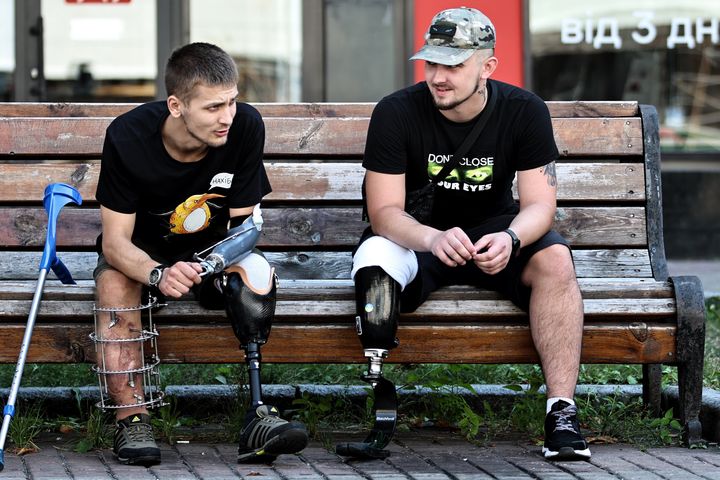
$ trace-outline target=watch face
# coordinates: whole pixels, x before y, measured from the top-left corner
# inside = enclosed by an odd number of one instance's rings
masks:
[[[162,274],[162,270],[157,268],[155,268],[151,271],[150,275],[149,280],[150,285],[155,286],[158,284],[161,278]]]

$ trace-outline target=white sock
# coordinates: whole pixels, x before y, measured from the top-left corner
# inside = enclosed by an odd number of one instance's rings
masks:
[[[547,399],[546,406],[546,414],[549,413],[552,407],[557,401],[562,400],[572,405],[576,405],[575,404],[574,400],[569,398],[563,397],[552,397]]]

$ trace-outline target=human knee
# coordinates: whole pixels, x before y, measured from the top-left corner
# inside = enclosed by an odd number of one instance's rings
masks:
[[[142,285],[138,282],[128,277],[119,271],[113,269],[109,269],[103,271],[96,279],[96,293],[98,301],[101,305],[114,306],[134,306],[139,304],[142,290]]]
[[[389,350],[396,347],[398,343],[396,336],[399,318],[400,284],[381,268],[376,266],[362,268],[356,272],[354,279],[356,296],[356,326],[362,345],[364,349],[374,349]]]
[[[576,276],[572,257],[569,249],[564,245],[558,244],[554,244],[536,253],[530,258],[523,274],[524,283],[529,284],[539,280],[551,280],[557,284],[576,283]]]

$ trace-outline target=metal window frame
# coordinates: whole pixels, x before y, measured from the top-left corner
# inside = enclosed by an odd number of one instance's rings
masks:
[[[156,0],[157,18],[157,63],[156,90],[156,99],[161,100],[166,98],[164,75],[165,65],[173,50],[189,42],[190,36],[190,9],[189,0]]]
[[[21,102],[44,101],[46,94],[46,90],[44,74],[44,68],[43,33],[41,11],[41,0],[15,0],[14,5],[15,19],[15,66],[12,98],[16,101]]]

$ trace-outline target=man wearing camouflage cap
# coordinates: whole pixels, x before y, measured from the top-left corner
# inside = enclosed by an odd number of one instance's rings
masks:
[[[366,230],[352,262],[358,308],[358,328],[367,356],[368,346],[363,331],[382,324],[394,336],[399,312],[412,312],[435,290],[446,285],[467,284],[498,291],[529,313],[531,333],[547,383],[547,408],[543,454],[547,459],[588,459],[591,453],[580,431],[573,397],[579,369],[583,322],[583,305],[567,240],[551,229],[556,211],[557,182],[554,163],[558,156],[549,113],[544,101],[528,91],[490,78],[497,66],[495,29],[490,20],[478,10],[463,7],[445,10],[435,15],[425,37],[425,44],[411,59],[425,61],[425,81],[391,94],[380,101],[371,116],[363,164],[366,169],[364,196],[371,227]],[[511,188],[516,174],[519,202],[514,201]],[[385,355],[395,345],[388,341],[383,346]],[[485,123],[480,133],[471,131],[476,124]],[[381,302],[393,308],[367,308]]]

